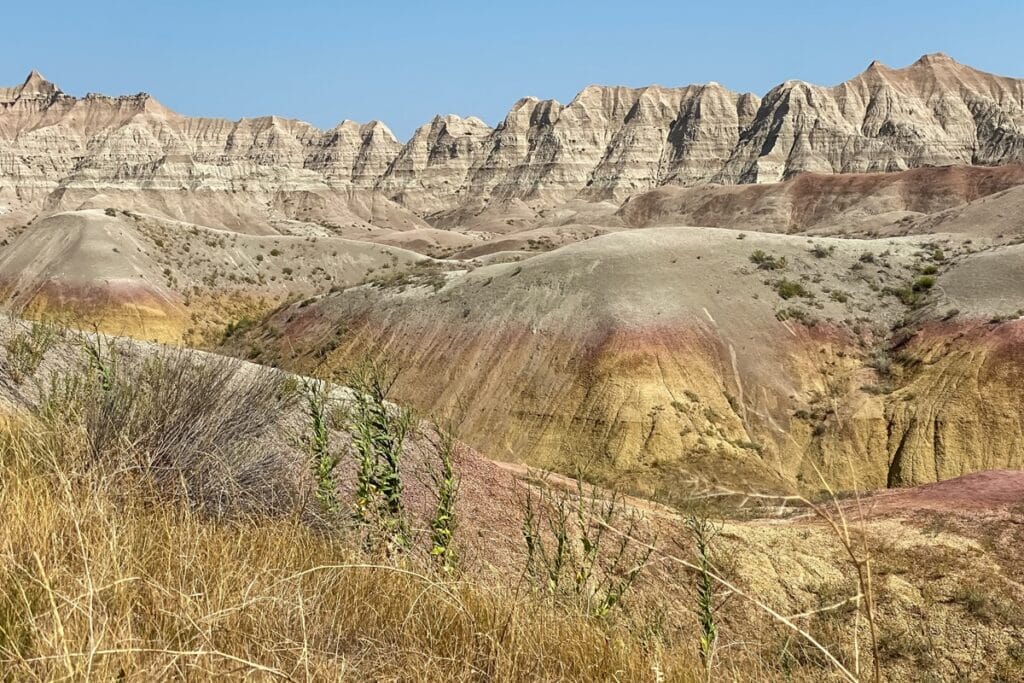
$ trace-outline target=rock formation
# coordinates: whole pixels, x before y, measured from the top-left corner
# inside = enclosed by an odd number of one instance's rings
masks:
[[[425,226],[417,219],[462,208],[478,212],[490,203],[523,200],[538,208],[574,200],[623,202],[630,195],[662,186],[777,182],[805,172],[830,173],[894,171],[934,165],[991,165],[1024,161],[1024,81],[981,73],[936,53],[900,70],[875,63],[857,77],[830,89],[792,80],[775,87],[762,98],[732,92],[715,83],[677,88],[586,87],[567,105],[527,97],[517,103],[495,129],[475,117],[439,116],[419,129],[403,146],[380,121],[361,125],[347,121],[328,131],[274,116],[236,121],[185,117],[168,110],[147,94],[113,98],[91,94],[79,99],[66,94],[34,70],[21,86],[0,89],[0,212],[9,214],[6,222],[24,219],[43,209],[74,209],[91,197],[127,191],[245,193],[262,212],[270,202],[277,218],[343,225],[372,224],[401,229]],[[322,197],[315,211],[307,200],[293,200],[307,212],[274,203],[300,192]],[[193,218],[184,208],[178,218]]]

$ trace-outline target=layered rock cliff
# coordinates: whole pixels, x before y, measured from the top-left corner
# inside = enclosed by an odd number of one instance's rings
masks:
[[[865,72],[831,89],[789,80],[760,97],[732,92],[715,83],[677,88],[586,87],[568,105],[528,98],[519,101],[495,129],[475,117],[439,116],[419,129],[404,146],[380,121],[362,125],[347,121],[328,131],[274,116],[236,121],[186,117],[172,112],[146,94],[114,98],[91,94],[75,99],[33,71],[21,86],[0,89],[0,211],[21,218],[46,207],[73,210],[93,196],[129,191],[247,193],[262,212],[268,204],[278,218],[338,224],[361,222],[404,228],[420,226],[416,219],[460,207],[484,209],[488,203],[522,199],[541,207],[574,199],[621,202],[632,194],[665,185],[774,182],[805,172],[832,173],[891,171],[933,165],[998,164],[1024,160],[1024,81],[981,73],[940,54],[929,55],[900,70],[873,63]],[[331,211],[299,199],[307,214],[278,202],[282,193],[315,193]]]
[[[822,479],[844,488],[900,486],[943,480],[977,470],[1024,466],[1024,407],[1017,397],[1024,377],[1024,245],[982,245],[956,236],[851,240],[761,233],[707,228],[654,228],[615,232],[512,263],[491,264],[430,280],[414,270],[405,275],[284,307],[223,348],[239,355],[261,348],[261,361],[309,373],[338,371],[373,356],[401,365],[395,398],[427,414],[453,418],[467,441],[491,456],[569,472],[586,465],[590,474],[646,495],[685,490],[698,477],[745,489],[820,487]]]

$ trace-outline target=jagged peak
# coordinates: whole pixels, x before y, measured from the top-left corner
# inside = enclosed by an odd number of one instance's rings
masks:
[[[372,120],[360,127],[360,132],[364,137],[375,136],[379,135],[390,141],[397,143],[397,138],[388,126],[381,121],[376,119]]]
[[[716,81],[709,81],[705,83],[688,86],[683,89],[694,89],[699,97],[709,93],[713,93],[737,98],[738,99],[746,95],[754,95],[751,93],[742,93],[729,88]]]
[[[767,99],[769,95],[787,94],[796,90],[805,91],[821,87],[807,81],[799,79],[789,79],[777,85],[768,92],[765,97]]]
[[[464,123],[479,127],[490,129],[489,125],[477,116],[471,115],[463,120]]]
[[[958,62],[944,53],[940,52],[936,52],[923,55],[910,66],[927,66],[950,65],[961,66]]]
[[[548,124],[553,123],[563,105],[555,99],[540,99],[534,96],[525,96],[515,102],[497,128],[501,130],[516,129],[542,123]]]
[[[49,86],[58,90],[60,89],[42,75],[39,71],[32,69],[23,83],[22,87],[27,88],[31,87],[38,88],[44,86]]]
[[[589,100],[596,98],[601,99],[608,95],[618,97],[623,95],[634,96],[641,89],[624,86],[592,84],[581,89],[570,103],[570,106]]]
[[[5,88],[0,88],[0,101],[13,101],[25,98],[34,99],[42,97],[47,98],[63,93],[59,87],[45,78],[39,71],[32,69],[20,86]]]
[[[433,117],[429,123],[422,126],[415,132],[419,133],[421,130],[425,133],[430,131],[447,129],[450,132],[458,132],[458,134],[468,133],[479,131],[485,134],[491,132],[491,127],[476,116],[469,116],[464,118],[455,114],[450,114],[442,115],[438,114]]]
[[[505,121],[509,121],[509,117],[513,117],[519,112],[525,109],[532,112],[540,107],[562,107],[561,103],[553,99],[543,99],[533,96],[527,96],[521,98],[514,103],[505,117]]]
[[[345,118],[341,121],[328,132],[336,132],[348,129],[351,130],[360,129],[360,124],[353,120]]]
[[[743,93],[736,92],[716,81],[710,81],[703,83],[695,83],[679,86],[666,86],[655,83],[640,87],[597,85],[590,85],[582,89],[573,99],[568,106],[585,105],[602,101],[609,97],[622,103],[628,104],[639,100],[678,95],[687,96],[699,96],[707,92],[721,93],[739,98]]]
[[[336,138],[342,134],[357,136],[362,139],[364,143],[368,140],[383,137],[385,140],[397,143],[398,142],[391,130],[382,122],[378,120],[372,120],[366,123],[362,123],[349,119],[344,119],[325,133],[329,136],[334,135]]]
[[[887,82],[892,78],[893,74],[898,72],[894,70],[879,60],[873,60],[861,73],[847,81],[834,87],[840,88],[846,85],[853,84],[860,82],[867,82],[872,84],[876,84],[880,82]]]

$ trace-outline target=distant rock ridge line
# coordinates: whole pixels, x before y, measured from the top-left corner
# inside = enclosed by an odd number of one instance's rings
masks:
[[[786,80],[761,97],[733,92],[716,83],[675,88],[587,86],[568,104],[528,97],[518,101],[494,129],[476,117],[438,116],[419,128],[404,145],[379,120],[364,124],[346,121],[326,132],[304,122],[272,116],[238,120],[185,117],[168,109],[148,95],[71,97],[34,70],[20,86],[0,88],[0,189],[23,199],[69,189],[277,192],[294,190],[380,196],[420,216],[511,200],[550,205],[574,199],[620,203],[633,194],[666,185],[732,184],[778,182],[802,173],[890,172],[925,166],[994,165],[1024,161],[1024,80],[992,75],[965,66],[942,54],[931,54],[900,70],[873,61],[864,72],[832,88]]]

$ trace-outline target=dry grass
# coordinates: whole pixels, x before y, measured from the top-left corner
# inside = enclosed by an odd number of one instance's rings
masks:
[[[90,360],[89,367],[56,375],[43,387],[38,416],[56,442],[54,448],[71,454],[83,445],[81,467],[100,465],[111,471],[146,475],[159,490],[175,489],[194,507],[215,515],[250,510],[281,513],[294,508],[300,488],[289,474],[293,467],[286,448],[269,433],[282,413],[299,402],[294,385],[284,373],[253,372],[251,366],[223,357],[197,355],[181,349],[157,349],[141,360],[122,353],[102,337],[84,338]]]
[[[659,639],[630,632],[627,626],[571,613],[533,595],[523,583],[474,581],[437,571],[428,560],[411,553],[384,560],[363,553],[352,534],[309,523],[311,492],[281,495],[283,469],[265,432],[270,416],[293,401],[282,375],[252,376],[234,361],[190,357],[171,350],[138,363],[109,349],[93,355],[93,365],[52,379],[36,412],[0,426],[0,668],[5,680],[153,679],[546,680],[687,680],[693,658],[685,648],[667,652]]]
[[[146,480],[95,468],[87,475],[67,477],[66,452],[54,451],[51,435],[25,425],[2,432],[0,510],[6,525],[0,544],[0,668],[17,680],[62,678],[131,679],[242,677],[295,679],[510,680],[652,680],[654,666],[684,679],[689,655],[669,655],[611,624],[572,615],[502,588],[491,589],[430,575],[415,564],[379,564],[355,552],[345,537],[321,535],[293,518],[248,517],[219,522],[177,502],[146,496]]]

